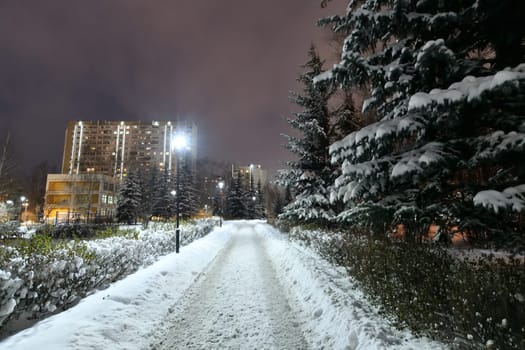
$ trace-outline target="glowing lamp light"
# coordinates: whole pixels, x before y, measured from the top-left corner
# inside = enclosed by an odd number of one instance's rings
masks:
[[[180,163],[181,151],[189,149],[189,140],[187,136],[183,133],[179,133],[174,136],[172,136],[171,147],[178,151],[177,168],[176,175],[176,210],[176,224],[175,237],[176,243],[175,252],[179,254],[180,236],[179,220],[180,216],[180,197],[177,193],[181,193],[180,190],[180,181],[179,179],[181,170]]]
[[[176,149],[177,150],[183,150],[189,148],[189,142],[188,137],[184,134],[177,134],[173,139],[172,143],[172,147]]]

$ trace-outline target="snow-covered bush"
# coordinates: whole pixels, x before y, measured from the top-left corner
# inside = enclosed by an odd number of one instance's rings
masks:
[[[154,224],[147,230],[133,231],[129,229],[128,234],[89,241],[70,241],[58,243],[45,235],[35,235],[27,241],[20,241],[17,246],[0,246],[0,324],[4,324],[10,319],[17,317],[40,318],[61,308],[67,308],[92,291],[106,287],[110,283],[156,261],[159,257],[175,251],[175,235],[174,224]],[[181,246],[186,244],[209,233],[217,223],[213,220],[201,220],[181,226]]]
[[[6,221],[8,222],[1,223],[0,226],[0,239],[16,238],[21,233],[19,232],[20,222],[18,221]]]
[[[400,327],[409,327],[414,331],[466,349],[479,349],[489,341],[493,341],[496,349],[523,349],[525,342],[525,272],[522,259],[500,258],[490,255],[461,259],[452,255],[450,251],[434,245],[423,245],[372,239],[363,236],[359,237],[345,233],[330,233],[293,228],[290,232],[291,239],[310,246],[331,262],[346,267],[349,273],[360,285],[373,302],[379,305],[384,313],[395,318]]]

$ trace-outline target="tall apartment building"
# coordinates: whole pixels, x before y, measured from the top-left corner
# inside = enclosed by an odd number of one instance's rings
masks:
[[[177,151],[172,147],[175,136],[181,133],[185,134],[189,142],[189,150],[184,150],[184,157],[190,157],[194,167],[196,162],[197,129],[194,123],[188,122],[105,121],[73,121],[68,123],[65,136],[62,169],[62,174],[48,174],[45,201],[45,216],[48,221],[56,223],[73,220],[89,221],[94,218],[114,215],[116,211],[118,184],[127,172],[135,169],[157,167],[162,171],[166,169],[172,173],[176,173]]]
[[[257,187],[258,183],[260,182],[262,186],[266,185],[268,180],[267,175],[267,171],[260,165],[251,164],[247,166],[241,166],[231,165],[231,174],[233,179],[236,179],[239,175],[241,178],[241,183],[246,190],[250,187],[250,182],[254,181],[253,182],[254,187]]]
[[[62,174],[80,174],[90,172],[111,176],[121,179],[129,170],[155,166],[163,170],[167,168],[170,172],[175,172],[176,162],[176,152],[172,147],[172,141],[174,136],[179,133],[184,133],[189,138],[190,146],[186,156],[190,156],[194,163],[196,159],[197,129],[194,123],[188,122],[155,121],[151,122],[139,121],[73,121],[68,123],[65,138],[62,168]]]

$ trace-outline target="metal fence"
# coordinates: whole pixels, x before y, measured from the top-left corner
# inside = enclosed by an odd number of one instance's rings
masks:
[[[102,215],[98,213],[90,213],[70,212],[62,213],[56,212],[55,216],[49,216],[44,218],[43,222],[48,225],[73,224],[95,224],[114,223],[114,215]]]

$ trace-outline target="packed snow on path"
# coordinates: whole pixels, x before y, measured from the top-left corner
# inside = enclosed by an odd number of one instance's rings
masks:
[[[262,244],[262,237],[254,232],[254,226],[261,224],[238,222],[227,247],[220,253],[206,272],[202,274],[199,280],[184,296],[174,312],[164,323],[170,324],[168,332],[161,336],[160,344],[152,346],[152,349],[250,349],[305,349],[306,345],[297,321],[297,316],[291,309],[271,263],[270,258]]]
[[[405,331],[398,331],[377,314],[377,310],[368,304],[364,297],[344,271],[333,267],[309,250],[288,241],[287,237],[261,221],[225,222],[223,227],[181,249],[181,253],[167,255],[154,264],[86,298],[76,306],[62,313],[46,319],[0,343],[0,349],[156,349],[304,349],[445,349],[444,345],[425,339],[417,338]]]

